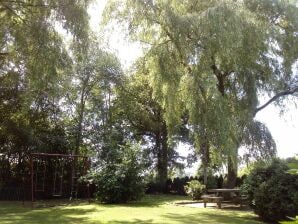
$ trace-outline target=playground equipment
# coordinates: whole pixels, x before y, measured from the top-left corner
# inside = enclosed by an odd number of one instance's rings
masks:
[[[60,154],[38,153],[32,153],[30,156],[31,185],[31,201],[34,202],[37,194],[43,193],[49,196],[56,197],[65,197],[69,196],[70,200],[77,198],[79,189],[79,178],[85,175],[90,164],[89,158],[86,156],[74,155]],[[89,196],[89,184],[86,183],[88,198]]]

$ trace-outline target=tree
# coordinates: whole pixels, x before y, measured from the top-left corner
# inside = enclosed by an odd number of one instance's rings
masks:
[[[118,86],[117,91],[115,105],[115,115],[123,124],[123,126],[127,126],[132,134],[134,139],[143,141],[144,149],[147,153],[151,166],[153,165],[153,169],[157,171],[157,182],[161,191],[166,192],[166,184],[168,177],[168,172],[169,168],[183,165],[176,161],[178,154],[174,149],[175,145],[174,140],[170,143],[168,140],[168,129],[164,117],[164,110],[158,101],[153,98],[152,92],[146,72],[140,69],[138,72],[128,77],[123,81],[122,85]]]
[[[67,145],[65,141],[64,128],[61,119],[61,111],[59,107],[59,101],[65,92],[64,86],[66,81],[66,75],[71,67],[71,61],[60,34],[56,29],[60,25],[72,35],[76,41],[82,41],[86,36],[86,31],[88,20],[86,9],[88,1],[77,1],[69,2],[68,8],[62,1],[15,1],[5,0],[0,2],[0,17],[1,21],[0,28],[0,65],[1,115],[0,119],[1,139],[1,150],[6,154],[17,156],[21,162],[30,152],[43,149],[46,150],[64,150]]]
[[[102,140],[99,138],[109,119],[109,113],[113,86],[119,81],[121,73],[121,67],[117,58],[112,54],[100,48],[100,43],[90,37],[87,44],[74,44],[72,48],[73,50],[73,62],[74,66],[73,70],[73,74],[71,78],[72,85],[69,89],[68,96],[64,106],[68,109],[67,116],[71,115],[69,131],[74,143],[72,153],[77,155],[80,151],[80,148],[88,142],[91,150],[96,150],[92,146],[96,145]]]
[[[70,142],[71,150],[69,150],[74,155],[90,153],[94,154],[100,150],[100,146],[104,140],[105,124],[109,118],[108,115],[110,108],[110,98],[112,87],[117,81],[121,72],[120,64],[114,55],[101,49],[99,42],[95,40],[90,32],[87,42],[81,43],[74,42],[71,47],[73,64],[72,76],[70,78],[71,86],[67,86],[69,91],[63,100],[64,116],[64,120],[67,127],[67,131]],[[72,163],[72,176],[74,176],[77,164],[76,159]],[[75,182],[71,182],[72,189]]]
[[[70,37],[77,42],[83,42],[87,36],[88,26],[88,18],[87,11],[88,1],[69,1],[66,5],[64,1],[52,0],[48,1],[38,0],[34,1],[24,0],[20,1],[4,0],[0,2],[0,118],[0,153],[4,154],[3,158],[11,165],[11,173],[21,180],[28,171],[28,156],[33,152],[67,153],[69,142],[65,132],[65,125],[62,114],[63,110],[60,106],[61,101],[67,92],[68,75],[72,67],[71,59],[60,31],[67,31]]]
[[[185,110],[189,115],[188,122],[192,131],[196,133],[196,147],[201,154],[205,170],[209,163],[210,145],[219,153],[228,155],[229,172],[234,171],[237,166],[237,159],[238,149],[242,142],[244,129],[253,121],[255,114],[268,105],[258,105],[259,92],[273,96],[267,103],[275,102],[280,103],[289,95],[297,93],[297,78],[294,73],[293,67],[297,61],[298,52],[296,47],[298,39],[296,33],[298,28],[297,7],[292,1],[249,0],[241,1],[178,1],[174,0],[162,1],[142,1],[128,0],[126,1],[111,1],[106,14],[128,26],[130,36],[135,40],[143,43],[147,49],[144,60],[150,76],[150,83],[153,89],[153,96],[159,100],[165,111],[165,117],[168,127],[173,128]]]

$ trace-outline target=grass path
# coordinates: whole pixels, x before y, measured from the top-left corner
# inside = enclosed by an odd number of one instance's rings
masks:
[[[77,202],[69,204],[52,207],[32,209],[28,207],[23,207],[21,203],[18,204],[10,202],[0,202],[0,224],[41,224],[45,223],[54,224],[61,224],[66,223],[81,224],[85,223],[96,224],[106,223],[125,224],[164,223],[190,223],[200,223],[213,224],[217,223],[242,224],[254,224],[261,223],[253,213],[248,211],[226,210],[222,210],[211,208],[194,208],[175,205],[174,202],[185,200],[185,197],[169,196],[147,196],[140,202],[118,205],[107,205],[95,203]]]

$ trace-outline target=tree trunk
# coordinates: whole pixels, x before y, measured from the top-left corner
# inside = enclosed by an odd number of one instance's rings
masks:
[[[202,158],[201,156],[202,160],[203,174],[204,185],[206,185],[207,187],[208,175],[208,168],[210,160],[209,149],[209,145],[206,137],[201,144],[200,146],[201,148]]]
[[[165,128],[162,132],[158,132],[156,135],[156,139],[157,159],[157,179],[159,187],[160,192],[166,193],[167,189],[167,184],[166,186],[168,175],[168,152],[167,133]]]
[[[82,134],[82,129],[84,116],[85,106],[85,99],[84,95],[85,93],[86,92],[82,91],[81,96],[79,109],[78,114],[78,120],[76,133],[75,146],[74,150],[72,154],[77,154],[79,153],[79,149],[81,144]]]
[[[76,133],[75,144],[74,150],[72,151],[72,155],[77,155],[79,154],[79,150],[81,145],[82,137],[83,124],[85,107],[85,91],[86,83],[84,83],[83,88],[81,92],[80,100],[80,104],[78,110],[78,120]],[[76,194],[77,189],[75,189],[75,183],[77,176],[76,172],[77,166],[77,160],[76,158],[72,158],[71,173],[71,188],[70,199],[71,199],[77,196],[77,192]]]
[[[203,164],[203,182],[205,186],[207,186],[208,176],[208,168],[206,164],[204,162]]]
[[[226,187],[230,188],[234,188],[236,187],[236,183],[238,167],[238,148],[236,148],[233,152],[233,153],[229,155],[228,160],[228,168],[227,183]]]

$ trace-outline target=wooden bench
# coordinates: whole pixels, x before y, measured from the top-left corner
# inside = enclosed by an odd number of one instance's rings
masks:
[[[218,208],[221,208],[221,202],[223,198],[223,197],[211,195],[204,195],[200,198],[202,198],[204,203],[204,208],[206,208],[207,203],[214,202],[212,203],[217,203]]]

